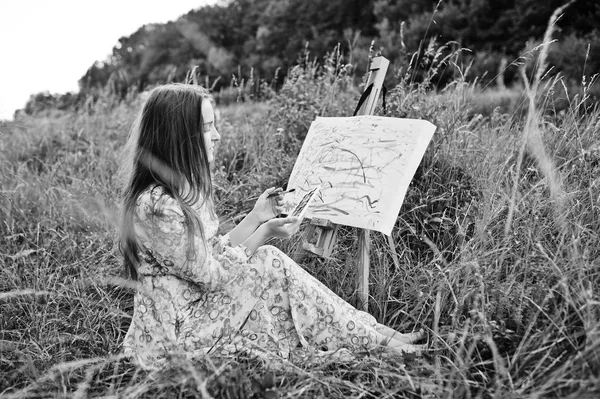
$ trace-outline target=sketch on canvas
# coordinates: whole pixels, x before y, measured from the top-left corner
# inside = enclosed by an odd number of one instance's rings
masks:
[[[378,231],[390,235],[411,180],[437,127],[425,120],[404,119],[374,116],[358,116],[354,117],[318,117],[311,125],[288,182],[288,188],[296,188],[295,192],[287,195],[286,200],[293,205],[317,185],[321,189],[317,198],[308,209],[305,217],[327,219],[334,223]]]

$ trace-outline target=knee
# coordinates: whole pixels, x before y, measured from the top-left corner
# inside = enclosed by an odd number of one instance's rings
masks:
[[[257,249],[253,255],[249,258],[249,263],[253,264],[260,263],[264,263],[270,258],[277,256],[277,250],[274,246],[268,245],[263,245]]]
[[[263,245],[257,249],[257,252],[263,252],[269,254],[278,254],[282,252],[277,248],[275,246],[269,245]]]
[[[277,247],[270,245],[265,245],[258,248],[255,255],[259,259],[263,261],[271,261],[267,263],[272,263],[275,268],[278,268],[283,265],[291,266],[296,263]]]

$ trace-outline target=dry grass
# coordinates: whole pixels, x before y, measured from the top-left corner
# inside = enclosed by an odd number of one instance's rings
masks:
[[[568,108],[557,114],[538,99],[529,105],[530,119],[498,109],[486,116],[474,114],[476,87],[457,81],[438,96],[410,86],[397,87],[387,98],[390,116],[428,119],[439,127],[413,182],[393,232],[394,249],[383,236],[372,234],[370,309],[378,320],[401,330],[426,327],[433,350],[422,358],[398,358],[385,353],[361,353],[350,361],[307,357],[290,362],[240,356],[234,359],[207,358],[192,362],[175,352],[164,370],[145,372],[120,356],[120,344],[127,329],[132,309],[132,285],[120,279],[120,261],[114,241],[118,192],[115,176],[121,147],[140,103],[97,103],[90,112],[38,116],[0,125],[0,391],[2,397],[249,397],[593,397],[599,394],[600,350],[600,196],[599,112],[573,97]],[[307,127],[316,115],[341,115],[351,112],[357,91],[347,72],[333,56],[323,68],[311,62],[298,69],[279,95],[263,104],[234,104],[221,109],[223,139],[216,176],[218,208],[227,227],[251,208],[255,194],[268,187],[285,183]],[[343,227],[332,260],[306,256],[302,265],[351,303],[357,303],[354,288],[356,231]],[[542,158],[521,135],[531,129],[544,151]],[[291,254],[297,243],[274,242]]]

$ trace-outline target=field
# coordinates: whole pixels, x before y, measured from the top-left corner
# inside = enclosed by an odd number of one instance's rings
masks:
[[[393,232],[393,248],[385,237],[372,233],[369,310],[379,321],[403,331],[424,327],[431,350],[420,357],[401,357],[386,353],[359,353],[351,360],[307,358],[294,364],[242,356],[234,359],[208,358],[192,363],[176,353],[163,370],[150,372],[139,369],[119,353],[132,311],[133,284],[123,279],[115,225],[118,216],[120,151],[142,100],[134,94],[121,102],[107,95],[85,110],[23,116],[0,125],[0,397],[224,397],[228,398],[291,397],[468,397],[526,398],[549,397],[597,398],[600,388],[600,110],[588,99],[586,87],[574,94],[559,80],[534,82],[531,91],[494,92],[457,79],[438,93],[428,89],[427,78],[417,83],[405,78],[387,94],[387,116],[430,120],[438,128],[410,188]],[[308,62],[292,70],[284,87],[261,102],[246,101],[221,106],[221,141],[214,170],[218,210],[224,231],[250,210],[257,195],[267,187],[284,185],[313,117],[350,115],[361,91],[335,53],[321,63]],[[296,252],[299,236],[289,242],[273,242],[350,303],[356,304],[355,286],[356,230],[343,228],[331,260]]]

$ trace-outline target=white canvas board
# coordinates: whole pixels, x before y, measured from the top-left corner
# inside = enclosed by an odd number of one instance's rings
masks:
[[[378,231],[390,235],[410,183],[436,128],[432,123],[422,120],[393,118],[377,116],[357,116],[353,117],[318,117],[311,125],[288,182],[288,189],[295,188],[294,192],[286,195],[286,199],[292,206],[314,187],[319,186],[320,192],[307,211],[305,217],[326,219],[338,224]]]

